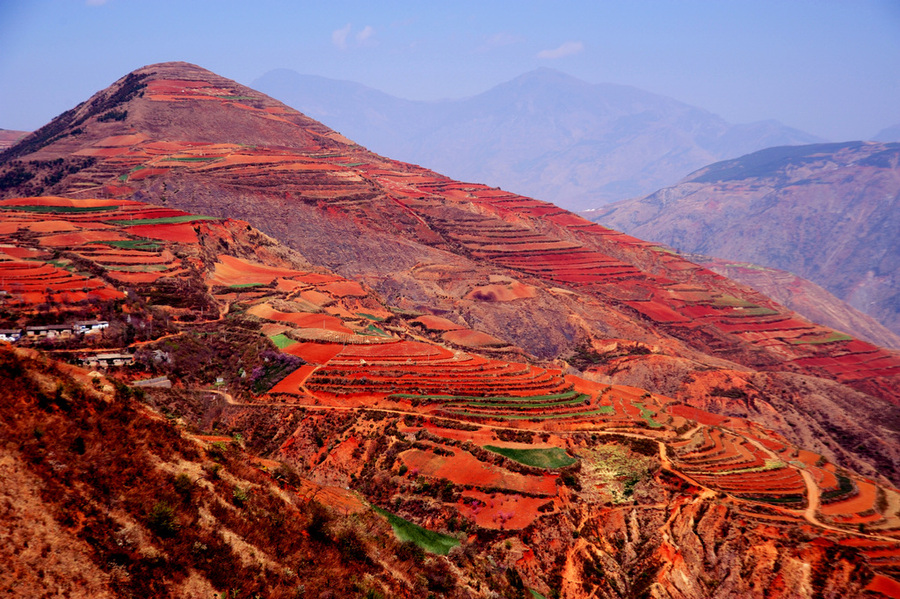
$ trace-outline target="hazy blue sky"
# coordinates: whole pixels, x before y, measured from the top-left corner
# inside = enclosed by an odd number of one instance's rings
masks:
[[[587,81],[629,84],[710,110],[735,123],[773,118],[831,140],[868,138],[885,126],[900,123],[900,2],[893,0],[806,1],[802,0],[510,1],[397,2],[383,1],[252,2],[187,0],[0,0],[0,128],[33,130],[135,68],[157,62],[184,59],[246,84],[273,68],[289,68],[302,73],[356,81],[410,100],[471,96],[537,67],[550,66]]]

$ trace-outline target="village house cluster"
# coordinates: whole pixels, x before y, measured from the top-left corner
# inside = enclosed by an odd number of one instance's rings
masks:
[[[0,341],[15,342],[23,337],[32,339],[47,338],[67,338],[79,335],[90,334],[98,332],[109,327],[109,322],[101,320],[86,320],[68,324],[29,326],[23,328],[0,329]]]

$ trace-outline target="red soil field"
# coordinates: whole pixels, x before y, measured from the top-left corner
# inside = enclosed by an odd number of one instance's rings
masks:
[[[671,308],[659,302],[653,301],[644,302],[638,301],[630,301],[625,303],[642,314],[657,322],[673,323],[680,322],[690,322],[690,320]]]
[[[105,221],[120,222],[124,224],[136,218],[142,219],[180,217],[181,216],[192,216],[188,213],[180,210],[166,209],[149,209],[141,211],[137,214],[132,213],[112,216],[103,218]]]
[[[123,283],[134,284],[151,283],[165,276],[172,276],[177,273],[169,272],[138,272],[116,271],[109,271],[107,275]]]
[[[269,284],[279,277],[291,277],[305,274],[292,269],[272,267],[250,262],[242,259],[226,255],[220,255],[209,280],[209,284],[228,286],[250,284]]]
[[[43,221],[34,222],[28,225],[28,229],[37,233],[53,233],[78,230],[80,227],[68,221],[56,220],[47,220]]]
[[[35,197],[17,198],[4,200],[0,200],[0,205],[13,206],[54,206],[77,207],[109,207],[113,209],[124,203],[120,200],[106,199],[75,199],[52,196]]]
[[[442,317],[431,315],[424,315],[411,321],[413,323],[421,323],[426,329],[434,331],[450,331],[464,328],[462,326]]]
[[[709,413],[699,409],[683,404],[675,404],[667,407],[666,410],[669,414],[681,416],[705,425],[712,426],[717,426],[722,424],[726,419],[726,417]]]
[[[512,301],[518,299],[531,298],[536,296],[536,290],[534,287],[517,282],[509,284],[494,284],[482,286],[474,288],[466,295],[464,299],[469,299],[495,301],[502,302]]]
[[[171,170],[168,168],[145,168],[129,173],[128,180],[138,181],[143,179],[168,173]]]
[[[352,281],[339,281],[324,285],[324,289],[331,294],[337,297],[343,298],[346,297],[363,297],[367,296],[367,293],[360,284]]]
[[[188,223],[173,224],[141,225],[129,227],[125,227],[123,231],[135,236],[172,242],[189,244],[198,243],[198,238],[192,224]]]
[[[337,332],[352,333],[351,330],[345,327],[341,319],[326,314],[308,313],[304,313],[300,312],[292,313],[281,312],[273,309],[267,304],[259,304],[250,308],[247,313],[258,317],[276,321],[290,323],[302,328],[319,328]]]
[[[445,332],[442,337],[445,341],[466,347],[472,348],[495,347],[508,345],[503,341],[485,333],[468,329],[461,329]]]
[[[881,574],[876,574],[870,583],[866,586],[865,590],[878,593],[890,598],[900,598],[900,582]]]
[[[840,501],[821,505],[819,510],[822,514],[830,516],[836,516],[849,515],[864,512],[873,509],[876,499],[876,486],[863,480],[855,479],[858,490],[856,495]]]
[[[498,442],[493,432],[489,429],[480,429],[476,431],[467,431],[456,429],[440,427],[429,420],[424,423],[424,427],[428,432],[447,439],[462,441],[469,441],[473,443],[482,445],[484,444],[505,445],[501,442]],[[418,430],[417,427],[412,430]]]
[[[369,360],[379,359],[394,360],[405,360],[409,358],[424,358],[428,359],[449,358],[453,356],[452,352],[441,347],[413,341],[399,341],[394,343],[360,346],[349,346],[343,349],[338,357],[344,360],[349,360],[363,358]]]
[[[324,364],[341,352],[343,346],[336,344],[329,344],[305,342],[301,342],[292,345],[281,351],[289,354],[297,356],[308,362],[318,364]]]
[[[300,392],[300,386],[303,385],[308,377],[317,366],[312,364],[303,365],[283,379],[271,389],[271,393],[288,393],[292,394]]]
[[[548,502],[547,498],[524,497],[520,495],[501,494],[495,493],[490,495],[476,490],[468,490],[462,493],[457,505],[461,514],[474,520],[477,525],[486,528],[509,530],[517,530],[525,528],[531,524],[541,513],[537,509]]]
[[[67,247],[76,246],[88,243],[102,241],[121,241],[129,238],[116,231],[112,230],[101,230],[99,231],[83,231],[59,234],[42,237],[40,241],[42,245],[53,247]]]
[[[410,470],[425,476],[436,478],[445,478],[456,484],[470,486],[503,488],[508,490],[554,496],[556,492],[555,475],[534,476],[509,472],[501,468],[481,462],[467,452],[454,448],[454,456],[439,456],[429,451],[412,449],[399,454],[402,460]]]
[[[41,260],[47,258],[51,255],[47,252],[31,248],[17,247],[0,247],[0,252],[16,260]]]

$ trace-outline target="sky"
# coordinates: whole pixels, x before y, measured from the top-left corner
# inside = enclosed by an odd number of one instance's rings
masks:
[[[589,82],[631,85],[709,110],[736,124],[772,119],[832,141],[870,138],[883,128],[900,123],[900,0],[619,0],[502,0],[410,2],[373,1],[87,0],[0,0],[0,128],[34,130],[134,69],[153,63],[176,60],[191,62],[247,85],[271,69],[286,68],[302,73],[358,82],[405,99],[430,100],[469,97],[541,66],[554,68]]]

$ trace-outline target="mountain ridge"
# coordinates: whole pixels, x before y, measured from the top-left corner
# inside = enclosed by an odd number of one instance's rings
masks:
[[[900,253],[895,233],[899,183],[896,174],[900,144],[877,142],[848,142],[832,144],[771,148],[738,159],[717,163],[696,171],[678,184],[640,199],[625,201],[603,210],[590,218],[657,240],[680,250],[769,266],[793,272],[820,285],[855,308],[875,318],[896,334],[900,331],[896,307],[898,269],[895,261]]]
[[[768,146],[792,142],[809,143],[817,138],[771,121],[732,126],[710,112],[633,87],[615,84],[590,84],[555,70],[545,68],[532,71],[477,95],[459,100],[424,102],[400,100],[361,85],[293,74],[281,70],[264,75],[253,82],[254,87],[284,100],[381,153],[419,164],[464,180],[476,181],[545,199],[569,209],[581,209],[650,192],[712,161]]]

